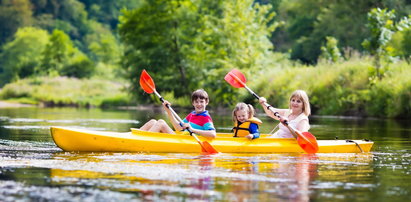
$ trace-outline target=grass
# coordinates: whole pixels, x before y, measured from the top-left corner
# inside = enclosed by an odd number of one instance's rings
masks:
[[[86,80],[64,77],[37,77],[35,78],[22,79],[16,82],[5,85],[0,92],[0,98],[6,100],[22,101],[22,103],[39,104],[43,104],[47,106],[94,106],[98,107],[102,106],[106,107],[122,105],[126,105],[131,102],[127,92],[126,94],[124,84],[114,82],[100,79],[90,79]]]

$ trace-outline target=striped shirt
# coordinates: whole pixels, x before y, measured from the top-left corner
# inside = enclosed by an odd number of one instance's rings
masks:
[[[189,123],[192,128],[202,130],[215,130],[213,123],[213,121],[207,110],[197,114],[195,111],[192,112],[185,117],[183,121],[185,123]]]

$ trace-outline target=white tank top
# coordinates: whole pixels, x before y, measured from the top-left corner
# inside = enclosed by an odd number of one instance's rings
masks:
[[[279,130],[273,135],[279,138],[294,138],[294,137],[290,131],[284,124],[280,123],[279,126]],[[308,117],[303,113],[302,112],[299,116],[292,120],[287,122],[289,125],[296,129],[298,124],[303,120],[307,120],[307,122],[309,121]],[[291,110],[285,113],[285,117],[287,117],[291,114]]]

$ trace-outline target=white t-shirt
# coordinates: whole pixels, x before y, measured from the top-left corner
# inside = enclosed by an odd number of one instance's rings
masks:
[[[271,138],[294,138],[294,137],[290,131],[284,124],[280,123],[279,126],[279,130],[272,135]],[[308,117],[303,113],[302,112],[299,116],[292,120],[289,120],[288,122],[289,126],[291,126],[296,129],[298,124],[303,120],[307,120],[307,122],[309,121]],[[291,110],[285,113],[285,117],[287,117],[291,114]]]

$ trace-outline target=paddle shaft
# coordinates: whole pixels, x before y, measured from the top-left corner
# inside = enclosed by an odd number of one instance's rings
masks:
[[[179,122],[180,126],[183,126],[183,122],[181,118],[179,116],[172,108],[170,105],[166,104],[166,107],[170,110],[172,114]],[[159,98],[162,103],[164,103],[165,100],[164,99],[155,89],[154,91],[155,95]],[[187,130],[190,134],[192,136],[200,143],[202,142],[199,139],[191,130],[187,129]]]
[[[290,131],[295,138],[299,137],[298,136],[296,132],[296,129],[289,125],[287,121],[283,121],[285,122],[282,122]],[[265,102],[264,104],[267,108],[268,109],[272,112],[273,112],[276,117],[280,119],[282,118],[278,112],[274,111],[273,107],[267,103]],[[247,89],[253,96],[259,100],[260,98],[260,96],[259,96],[254,92],[244,83],[243,84],[245,89]],[[308,141],[305,137],[301,136],[299,136],[306,140]]]

